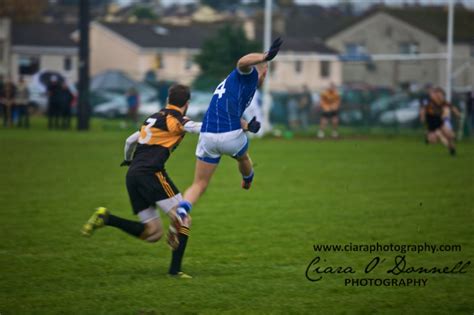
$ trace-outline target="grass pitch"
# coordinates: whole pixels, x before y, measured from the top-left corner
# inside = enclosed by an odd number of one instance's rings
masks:
[[[171,279],[166,276],[171,254],[164,242],[145,244],[111,227],[100,230],[90,239],[83,238],[78,231],[96,206],[104,205],[118,215],[133,219],[124,183],[126,168],[119,168],[126,132],[94,130],[88,133],[48,131],[37,126],[30,130],[0,130],[0,314],[179,314],[183,313],[216,314],[228,313],[395,314],[471,314],[474,310],[474,271],[471,265],[464,274],[402,275],[398,277],[429,279],[426,287],[356,287],[344,285],[344,278],[397,278],[380,269],[367,276],[361,271],[375,255],[390,261],[399,253],[382,252],[314,253],[312,244],[391,244],[461,244],[462,252],[406,254],[409,264],[416,266],[451,266],[461,260],[465,262],[474,258],[473,224],[474,204],[474,142],[459,143],[459,157],[451,158],[442,146],[427,146],[418,138],[376,138],[333,141],[264,139],[252,141],[250,151],[256,166],[255,184],[250,191],[242,191],[235,161],[224,158],[206,194],[193,210],[193,225],[183,268],[195,277],[190,281]],[[170,160],[167,169],[177,186],[183,190],[193,181],[194,150],[197,137],[187,136]],[[322,266],[352,266],[358,273],[326,275],[317,283],[305,279],[305,269],[317,254],[324,260]]]

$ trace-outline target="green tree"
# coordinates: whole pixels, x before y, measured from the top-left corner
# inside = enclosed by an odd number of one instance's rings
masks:
[[[195,58],[196,63],[200,66],[201,72],[192,85],[197,89],[204,90],[208,90],[213,88],[229,74],[235,66],[239,58],[248,53],[261,50],[261,45],[254,41],[249,40],[241,27],[233,27],[230,25],[226,25],[218,31],[215,36],[205,41],[199,54]]]
[[[202,0],[200,1],[202,5],[206,5],[211,7],[217,10],[223,9],[227,7],[236,3],[236,1],[232,0]]]
[[[10,18],[16,22],[33,22],[40,21],[43,13],[47,6],[47,0],[0,0],[0,16],[5,16]]]
[[[134,8],[132,15],[136,17],[139,20],[155,20],[157,19],[157,15],[155,14],[151,8],[143,6],[138,6]]]

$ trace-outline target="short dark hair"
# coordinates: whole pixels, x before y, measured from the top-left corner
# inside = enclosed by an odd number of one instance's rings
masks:
[[[437,87],[433,90],[436,92],[437,92],[441,93],[445,98],[446,94],[443,88],[439,87]]]
[[[191,95],[190,94],[190,90],[188,86],[180,84],[174,84],[169,88],[168,93],[168,100],[169,104],[181,107],[185,106],[186,104],[189,100]]]

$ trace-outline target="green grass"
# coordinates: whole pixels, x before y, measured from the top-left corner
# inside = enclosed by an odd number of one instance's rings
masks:
[[[32,130],[0,130],[0,314],[170,314],[193,313],[212,314],[291,313],[332,314],[472,314],[474,310],[474,271],[471,265],[465,274],[437,275],[408,275],[403,278],[429,278],[427,287],[345,287],[344,280],[348,275],[327,275],[318,283],[309,282],[305,277],[306,266],[315,255],[321,255],[327,265],[352,266],[359,272],[351,277],[366,277],[361,271],[373,256],[379,256],[390,261],[398,253],[314,253],[313,244],[405,243],[462,244],[462,252],[406,254],[410,264],[417,266],[450,266],[460,260],[472,260],[474,251],[473,231],[474,207],[474,142],[465,141],[459,144],[459,157],[451,158],[442,146],[426,146],[416,137],[375,138],[332,141],[266,139],[252,141],[251,153],[256,166],[256,181],[251,191],[242,191],[235,161],[224,158],[208,191],[193,210],[193,226],[184,264],[186,271],[195,277],[190,281],[180,281],[166,277],[170,254],[164,242],[145,244],[112,228],[105,228],[89,239],[80,236],[79,229],[95,207],[103,204],[119,215],[133,219],[124,183],[126,169],[119,167],[126,131],[103,131],[95,121],[94,130],[88,133],[47,131],[40,120]],[[192,182],[196,137],[188,135],[169,161],[167,169],[176,184],[183,190]],[[390,277],[381,269],[369,275],[372,279]]]

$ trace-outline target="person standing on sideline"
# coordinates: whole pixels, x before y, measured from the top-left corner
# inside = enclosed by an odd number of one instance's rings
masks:
[[[18,121],[17,126],[20,127],[29,128],[29,91],[23,77],[20,77],[17,87],[16,94],[16,104],[18,111]]]
[[[309,118],[312,101],[311,94],[307,86],[305,84],[303,87],[303,91],[300,96],[299,98],[298,105],[299,116],[302,129],[305,130],[308,128],[309,124]]]
[[[61,125],[62,129],[70,129],[71,111],[71,105],[74,98],[74,97],[69,88],[66,82],[64,81],[61,85],[60,96],[60,100],[61,110],[60,108],[62,123],[61,121]]]
[[[138,119],[139,97],[139,96],[135,88],[130,88],[127,94],[128,117],[132,122],[134,126],[135,124],[136,126]]]
[[[330,119],[332,126],[332,137],[336,139],[339,135],[337,130],[339,122],[339,110],[341,101],[339,93],[334,83],[331,83],[328,89],[324,91],[321,95],[321,100],[320,100],[322,112],[321,111],[320,128],[318,134],[318,138],[325,138],[325,131]]]
[[[4,118],[4,127],[12,127],[13,123],[13,109],[15,101],[16,86],[15,88],[15,86],[8,78],[5,83],[1,92],[0,98],[3,105],[4,111],[3,110]]]
[[[61,86],[59,80],[57,76],[53,75],[51,78],[51,81],[48,87],[48,129],[54,129],[52,128],[59,129],[59,119],[61,107]]]

